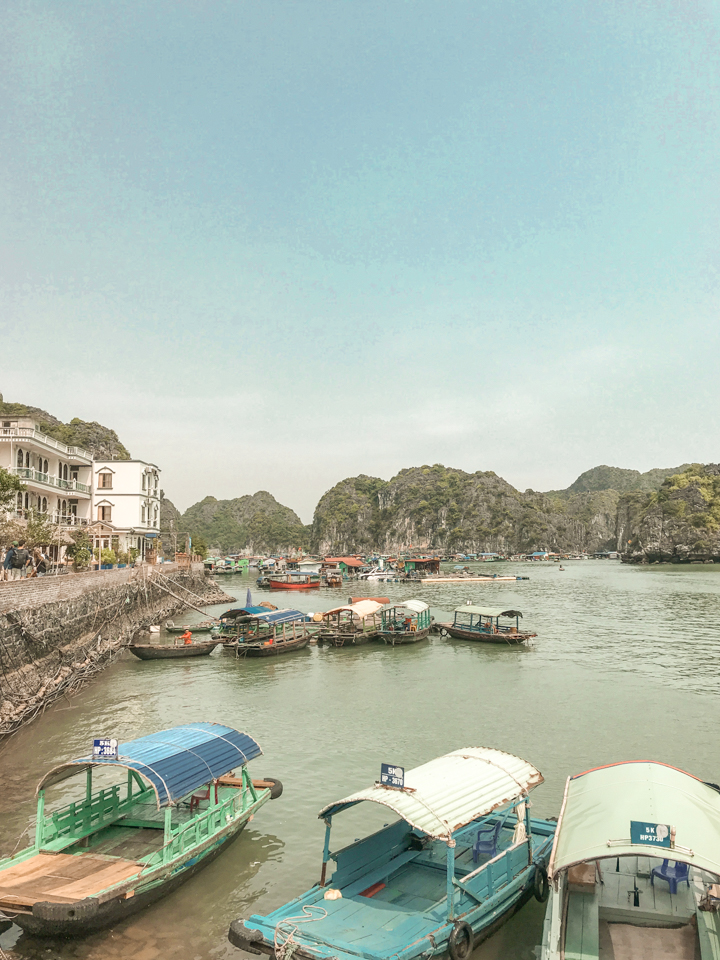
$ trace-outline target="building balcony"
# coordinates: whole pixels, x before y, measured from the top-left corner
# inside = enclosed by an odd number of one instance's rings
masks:
[[[26,509],[16,509],[8,511],[8,516],[21,520],[29,520],[35,517],[42,518],[54,524],[67,527],[86,526],[90,525],[94,522],[89,518],[79,517],[73,514],[67,515],[58,514],[57,512],[51,513],[43,513],[31,508]]]
[[[92,458],[90,454],[82,448],[75,446],[69,446],[48,436],[33,428],[27,427],[14,427],[6,428],[0,427],[0,442],[21,439],[30,439],[57,450],[69,459],[75,457],[91,462]]]
[[[24,481],[87,495],[91,495],[91,487],[76,480],[66,480],[29,468],[12,467],[9,471]]]

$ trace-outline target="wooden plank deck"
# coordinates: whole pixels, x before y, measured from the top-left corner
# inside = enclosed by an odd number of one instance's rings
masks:
[[[37,902],[74,902],[96,894],[108,887],[140,875],[142,867],[133,861],[94,853],[60,854],[40,853],[0,872],[0,908],[30,907]]]

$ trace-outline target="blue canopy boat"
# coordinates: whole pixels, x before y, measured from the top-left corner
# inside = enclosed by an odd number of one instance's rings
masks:
[[[280,960],[294,956],[312,960],[410,960],[450,954],[452,960],[465,960],[479,942],[488,936],[534,893],[541,902],[548,893],[546,868],[556,824],[529,817],[528,792],[544,781],[540,772],[526,761],[498,750],[474,747],[457,750],[405,773],[399,768],[385,768],[382,779],[402,785],[381,782],[324,808],[318,816],[327,824],[320,881],[302,895],[267,915],[233,921],[228,936],[233,945],[253,953],[267,953]],[[386,806],[401,818],[379,831],[336,852],[329,850],[333,817],[365,800]],[[327,864],[335,860],[335,873],[327,880]]]
[[[241,831],[256,811],[268,800],[283,792],[278,780],[252,781],[246,764],[263,752],[251,736],[220,724],[201,722],[179,726],[122,744],[112,740],[98,741],[89,755],[57,765],[39,782],[36,829],[33,845],[0,862],[0,908],[12,914],[15,923],[32,934],[47,936],[77,936],[110,925],[162,897],[215,858]],[[46,789],[78,774],[84,774],[84,797],[48,814],[45,809]],[[122,774],[122,782],[93,791],[93,771],[97,768]]]

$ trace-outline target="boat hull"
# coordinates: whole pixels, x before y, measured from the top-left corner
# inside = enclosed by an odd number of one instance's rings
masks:
[[[286,641],[276,641],[271,644],[237,644],[237,657],[271,657],[278,656],[303,649],[307,646],[310,640],[309,635],[301,638],[293,639]]]
[[[219,642],[213,639],[208,641],[176,646],[153,644],[132,645],[127,648],[138,658],[142,660],[177,659],[183,659],[210,655]]]
[[[371,632],[347,634],[328,633],[326,634],[318,633],[318,645],[325,645],[337,647],[346,647],[362,645],[376,638],[376,631]]]
[[[271,577],[268,582],[269,589],[280,590],[278,589],[300,590],[315,589],[321,586],[321,582],[303,583],[296,583],[273,580]]]
[[[507,633],[503,632],[495,634],[461,629],[449,624],[439,624],[435,627],[440,630],[442,635],[448,635],[452,638],[484,643],[506,645],[520,645],[537,636],[533,633]]]
[[[81,937],[119,922],[166,896],[209,864],[237,838],[247,824],[248,819],[240,821],[236,829],[218,837],[215,843],[206,852],[189,857],[184,863],[173,869],[173,864],[167,865],[173,870],[168,878],[155,884],[148,884],[148,889],[128,898],[123,896],[100,903],[94,898],[72,903],[45,903],[37,905],[59,916],[53,917],[44,917],[34,914],[16,914],[13,921],[29,934],[40,937],[55,937],[70,938]],[[76,916],[63,918],[60,913],[73,910]],[[80,916],[86,912],[88,916]]]
[[[426,639],[429,635],[431,631],[431,627],[429,626],[418,631],[397,632],[387,631],[378,633],[376,639],[382,640],[389,645],[396,645],[411,644]]]

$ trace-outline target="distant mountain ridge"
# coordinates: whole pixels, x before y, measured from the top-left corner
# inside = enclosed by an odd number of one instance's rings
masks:
[[[584,472],[564,491],[558,491],[565,494],[613,489],[621,493],[633,490],[639,490],[650,491],[659,489],[665,479],[686,469],[690,464],[684,464],[678,467],[670,468],[656,468],[643,473],[636,470],[600,465]]]

